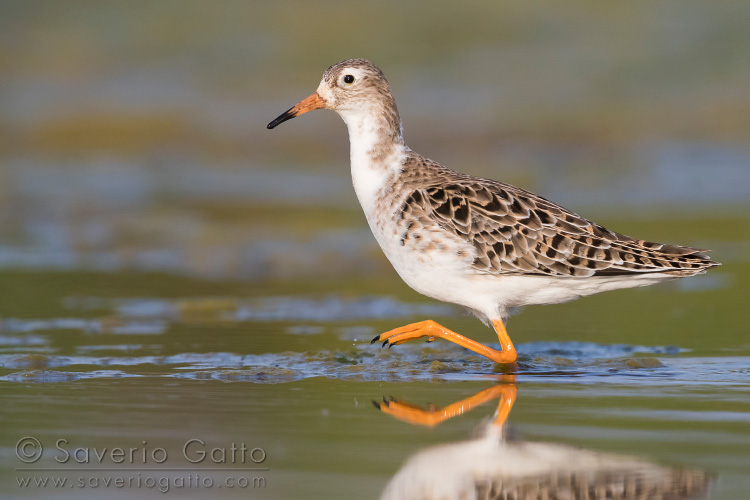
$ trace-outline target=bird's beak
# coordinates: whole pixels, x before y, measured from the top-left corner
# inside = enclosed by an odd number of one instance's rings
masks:
[[[267,125],[267,129],[272,129],[284,122],[309,111],[326,107],[326,103],[317,92],[316,92],[311,95],[283,113]]]

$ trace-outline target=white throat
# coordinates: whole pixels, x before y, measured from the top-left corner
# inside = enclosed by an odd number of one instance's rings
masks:
[[[391,181],[399,174],[408,149],[404,144],[399,123],[395,136],[387,120],[381,114],[374,110],[359,110],[341,110],[337,111],[348,127],[350,142],[350,152],[351,170],[354,188],[361,205],[368,216],[376,200],[383,189],[388,190],[387,182]]]

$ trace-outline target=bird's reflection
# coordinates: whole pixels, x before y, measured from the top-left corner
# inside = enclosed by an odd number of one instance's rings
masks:
[[[587,450],[564,444],[524,441],[506,436],[503,430],[517,395],[517,388],[512,376],[506,376],[503,381],[474,395],[441,408],[431,407],[426,409],[401,401],[391,399],[375,405],[384,413],[411,424],[433,426],[469,411],[481,404],[497,398],[499,402],[494,418],[483,425],[476,437],[468,440],[427,448],[410,457],[385,488],[381,499],[448,499],[559,500],[588,499],[629,500],[706,498],[711,475],[701,470],[673,468],[657,465],[638,458]]]

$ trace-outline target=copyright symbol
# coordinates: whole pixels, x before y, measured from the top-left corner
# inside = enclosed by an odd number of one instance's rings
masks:
[[[43,447],[40,441],[33,437],[23,437],[16,443],[16,454],[19,459],[20,460],[25,463],[33,463],[37,461],[42,457]]]

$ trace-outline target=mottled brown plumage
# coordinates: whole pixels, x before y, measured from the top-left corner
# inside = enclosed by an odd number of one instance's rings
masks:
[[[697,249],[649,242],[613,232],[533,193],[508,184],[454,172],[428,159],[416,156],[404,166],[421,174],[401,207],[400,219],[419,222],[409,226],[402,236],[403,240],[420,238],[420,230],[441,229],[466,241],[476,251],[471,268],[480,273],[512,275],[541,275],[567,277],[609,276],[661,272],[676,276],[691,276],[718,264]]]

